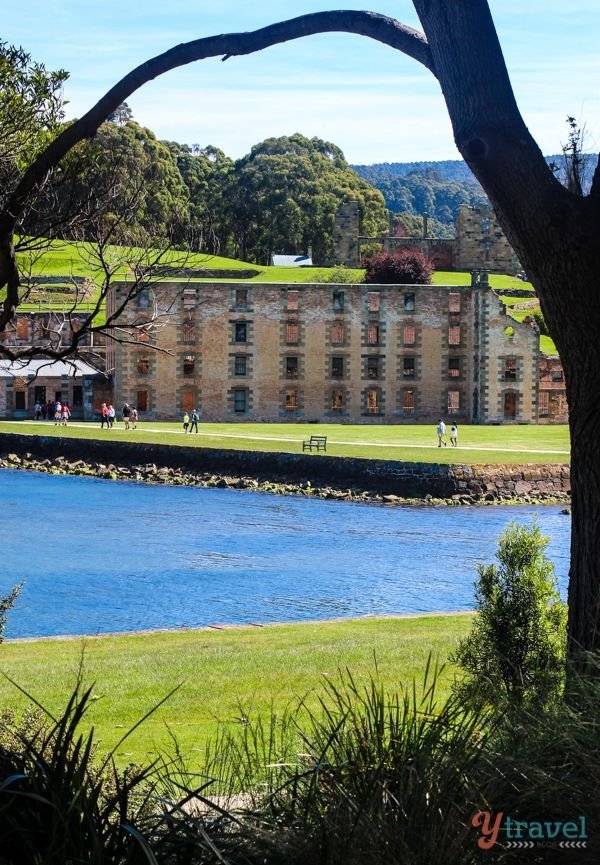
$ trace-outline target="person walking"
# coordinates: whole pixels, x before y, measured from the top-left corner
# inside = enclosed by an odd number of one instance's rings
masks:
[[[36,421],[41,419],[42,410],[41,403],[37,399],[34,408],[34,420],[37,420]]]
[[[183,416],[183,427],[184,433],[187,433],[189,425],[190,419],[189,415],[186,410]]]
[[[138,417],[138,413],[137,408],[133,407],[131,408],[130,421],[132,429],[136,429],[137,427]]]
[[[199,416],[197,410],[193,409],[190,416],[189,425],[189,431],[191,434],[194,427],[195,429],[195,433],[198,434],[198,424]]]
[[[55,425],[60,425],[62,422],[62,406],[61,402],[57,400],[54,406],[54,421]]]
[[[453,423],[451,427],[450,434],[450,442],[452,447],[457,447],[458,429],[456,423]]]
[[[61,421],[63,426],[67,426],[69,420],[71,416],[71,412],[70,408],[67,403],[63,403],[62,408],[62,417]]]
[[[131,413],[131,409],[128,403],[124,403],[122,410],[122,417],[124,425],[125,430],[129,429]]]
[[[109,428],[108,405],[103,401],[101,408],[101,430],[106,424],[106,428]]]
[[[112,428],[115,422],[116,416],[116,412],[112,404],[109,404],[108,409],[108,418],[109,428]]]
[[[437,427],[438,443],[438,447],[446,446],[447,444],[445,439],[446,433],[446,426],[443,420],[441,418]]]

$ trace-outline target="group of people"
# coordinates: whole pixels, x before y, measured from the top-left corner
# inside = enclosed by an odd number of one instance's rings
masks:
[[[447,430],[445,422],[441,418],[437,427],[438,443],[438,447],[447,446],[446,436],[447,434]],[[450,430],[450,442],[452,447],[457,447],[458,433],[458,429],[456,423],[452,423]]]
[[[34,408],[34,420],[54,420],[54,424],[66,426],[71,416],[71,409],[67,403],[58,400],[45,402],[36,401]]]
[[[45,420],[54,418],[54,424],[66,426],[71,416],[71,411],[67,403],[62,403],[58,401],[44,403],[36,402],[34,410],[35,420]],[[125,429],[136,429],[138,421],[138,410],[125,402],[122,411],[122,418]],[[194,408],[189,414],[186,410],[183,416],[183,427],[184,433],[198,432],[198,424],[201,412]],[[116,412],[113,405],[103,402],[101,408],[101,428],[112,428],[116,420]],[[446,447],[447,426],[441,418],[437,427],[438,447]],[[450,445],[457,448],[458,440],[458,429],[457,424],[453,423],[450,428]]]
[[[194,409],[190,412],[192,413],[185,412],[183,416],[183,427],[184,433],[192,433],[193,429],[198,434],[198,423],[200,414],[200,410]]]
[[[116,421],[116,411],[112,404],[108,404],[103,402],[101,408],[101,428],[105,427],[109,429],[113,427]],[[122,410],[122,419],[126,430],[131,428],[136,429],[138,421],[138,412],[136,408],[132,407],[125,403]]]

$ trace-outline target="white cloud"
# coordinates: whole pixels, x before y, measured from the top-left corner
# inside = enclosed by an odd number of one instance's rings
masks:
[[[152,117],[152,127],[159,137],[206,145],[210,143],[219,147],[235,159],[248,152],[251,146],[268,137],[299,132],[309,137],[315,136],[332,141],[342,148],[350,162],[398,161],[416,159],[457,158],[449,123],[440,97],[427,97],[408,93],[399,98],[384,92],[373,93],[325,91],[308,93],[304,90],[292,90],[285,93],[246,90],[243,94],[227,93],[207,93],[195,102],[180,93],[173,93],[168,101],[148,91],[130,101],[138,122],[145,123],[147,117]]]

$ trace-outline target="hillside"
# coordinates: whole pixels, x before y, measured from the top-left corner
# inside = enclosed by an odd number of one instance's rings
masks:
[[[431,218],[447,226],[453,226],[461,204],[476,205],[487,203],[487,198],[479,184],[463,160],[442,160],[442,161],[388,162],[369,165],[351,165],[357,174],[377,189],[383,194],[387,208],[394,213],[405,212],[419,217],[426,210]],[[596,155],[586,155],[584,187],[589,188],[598,159]],[[564,182],[564,157],[562,153],[545,157],[548,164],[557,166],[557,177]],[[443,232],[437,232],[439,236],[443,236]]]

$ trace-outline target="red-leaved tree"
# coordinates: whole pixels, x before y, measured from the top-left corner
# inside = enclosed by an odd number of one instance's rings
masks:
[[[432,261],[419,249],[401,249],[392,253],[384,251],[365,259],[365,275],[364,282],[371,284],[430,284],[434,269]]]

